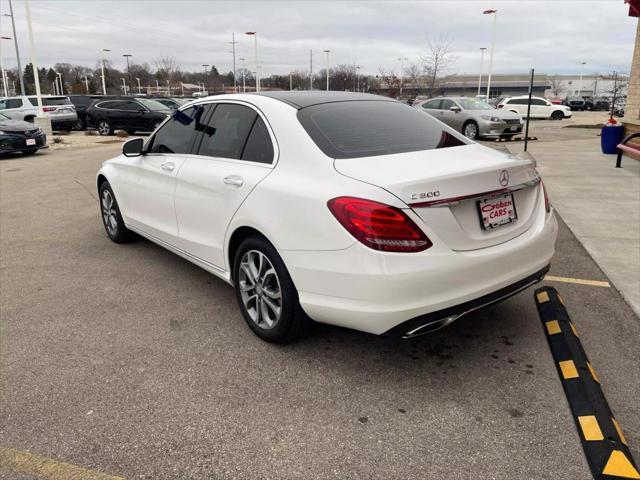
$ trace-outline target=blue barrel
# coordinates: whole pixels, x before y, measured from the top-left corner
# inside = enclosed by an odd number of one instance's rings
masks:
[[[624,136],[624,126],[620,125],[606,125],[602,127],[601,138],[601,144],[602,152],[606,154],[617,154],[617,146],[622,140]]]

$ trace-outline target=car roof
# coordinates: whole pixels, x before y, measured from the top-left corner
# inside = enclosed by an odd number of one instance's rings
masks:
[[[257,95],[272,98],[288,104],[299,110],[300,109],[315,105],[330,103],[353,101],[396,101],[388,97],[370,94],[351,92],[301,91],[272,91],[268,92],[251,93],[248,95]]]

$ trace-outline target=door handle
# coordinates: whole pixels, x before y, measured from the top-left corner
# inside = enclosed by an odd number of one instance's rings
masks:
[[[244,182],[242,178],[242,177],[235,175],[231,175],[224,178],[223,181],[226,185],[237,187],[241,187],[242,186]]]
[[[166,162],[162,164],[161,163],[161,168],[165,171],[170,172],[174,170],[175,166],[176,165],[172,162]]]

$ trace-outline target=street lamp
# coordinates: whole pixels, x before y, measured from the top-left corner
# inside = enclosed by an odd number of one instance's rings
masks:
[[[203,94],[205,90],[204,86],[207,81],[208,77],[207,67],[209,67],[209,64],[203,64],[202,66],[204,70],[204,75],[203,90]]]
[[[59,83],[59,88],[60,88],[59,92],[60,95],[64,95],[64,86],[62,76],[62,74],[58,72],[57,71],[57,75]]]
[[[494,54],[495,42],[496,31],[498,10],[496,9],[490,9],[483,11],[483,15],[488,14],[493,14],[494,18],[492,34],[492,41],[490,53],[489,66],[488,78],[487,91],[487,102],[490,97],[490,91],[492,74],[493,58]]]
[[[100,53],[101,69],[101,73],[102,85],[103,95],[106,95],[106,85],[105,81],[104,64],[104,57],[103,53],[105,52],[109,52],[112,50],[108,49],[102,49]]]
[[[246,67],[245,66],[245,58],[242,58],[242,57],[238,59],[242,62],[242,79],[243,93],[247,92],[246,91],[245,76]]]
[[[402,97],[403,89],[403,83],[404,65],[404,61],[408,61],[408,57],[400,57],[399,56],[398,61],[400,61],[401,66],[400,79],[400,89],[399,93],[400,97]]]
[[[581,96],[582,88],[582,83],[583,77],[584,67],[586,64],[587,63],[583,61],[582,63],[581,61],[581,70],[579,79],[578,90],[577,96]]]
[[[238,93],[237,88],[237,83],[236,76],[237,78],[236,61],[236,55],[235,46],[238,42],[235,41],[235,34],[236,33],[232,32],[232,40],[233,41],[229,42],[232,46],[233,64],[233,69],[234,89],[234,93]]]
[[[8,94],[7,80],[6,73],[3,66],[1,51],[1,40],[11,40],[11,37],[7,37],[4,36],[0,37],[0,74],[2,78],[3,87],[4,91],[4,96],[6,97],[10,96]]]
[[[123,90],[124,95],[127,95],[127,86],[124,77],[121,77]]]
[[[356,78],[357,86],[356,88],[358,92],[360,91],[359,82],[359,72],[361,68],[360,66],[356,66]]]
[[[329,91],[329,58],[330,50],[326,49],[328,50],[324,50],[324,53],[326,53],[326,90]]]
[[[84,79],[87,95],[88,94],[90,93],[88,79],[86,75],[85,74]]]
[[[138,89],[139,94],[141,94],[141,89],[140,78],[136,77]]]
[[[26,95],[26,92],[24,84],[23,75],[21,64],[16,31],[13,11],[12,6],[12,0],[7,1],[9,4],[10,14],[4,14],[3,16],[11,18],[13,32],[13,36],[16,54],[18,73],[19,83],[20,81],[21,93],[22,95]]]
[[[244,33],[247,35],[255,37],[254,38],[255,59],[256,73],[255,72],[256,78],[256,92],[260,92],[260,77],[259,72],[258,49],[258,35],[256,31],[249,31]]]
[[[487,48],[485,47],[480,47],[481,55],[480,68],[478,86],[478,90],[477,95],[480,96],[482,75],[483,65],[484,55]]]
[[[131,74],[130,69],[129,58],[133,55],[129,54],[123,54],[122,56],[126,58],[127,66],[127,73],[129,88],[129,92],[131,92]],[[126,96],[126,92],[125,90],[125,94]]]

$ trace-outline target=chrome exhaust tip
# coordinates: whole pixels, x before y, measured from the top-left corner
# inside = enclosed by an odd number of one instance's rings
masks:
[[[445,318],[429,322],[424,324],[405,333],[401,338],[406,339],[412,338],[426,334],[431,333],[446,327],[455,321],[463,315],[453,315]]]

